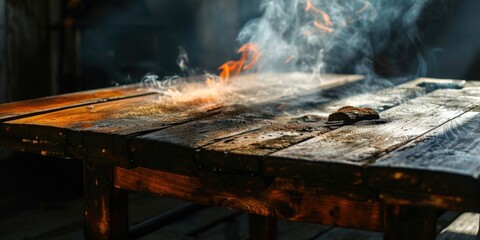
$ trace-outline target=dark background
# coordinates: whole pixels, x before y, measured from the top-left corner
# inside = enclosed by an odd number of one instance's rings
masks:
[[[242,26],[249,20],[259,15],[258,5],[260,0],[247,1],[237,0],[177,0],[173,1],[135,0],[0,0],[0,103],[40,97],[56,94],[137,82],[148,72],[162,76],[182,74],[176,63],[180,45],[189,53],[191,67],[200,75],[205,70],[213,72],[222,63],[235,57],[236,37]],[[480,79],[480,0],[438,0],[428,3],[417,22],[418,32],[417,37],[406,42],[399,48],[386,48],[376,52],[373,60],[375,73],[384,76],[419,75],[429,77],[467,79]],[[82,170],[80,161],[55,159],[21,153],[13,153],[0,148],[0,218],[39,206],[60,207],[65,200],[82,196]],[[402,37],[404,33],[397,31],[392,27],[391,38]],[[336,70],[341,73],[352,73],[349,67]],[[424,62],[418,61],[418,55],[423,56]]]

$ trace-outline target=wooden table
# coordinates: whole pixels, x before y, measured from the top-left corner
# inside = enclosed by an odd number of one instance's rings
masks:
[[[307,74],[293,73],[244,76],[233,84],[233,88],[218,96],[222,101],[194,98],[180,102],[165,101],[164,94],[136,85],[109,88],[0,105],[0,145],[16,150],[57,157],[82,159],[84,163],[85,197],[85,235],[87,239],[123,239],[128,237],[127,191],[142,191],[164,196],[170,196],[201,204],[223,206],[248,212],[263,225],[253,224],[264,231],[252,230],[257,236],[266,238],[274,236],[271,218],[254,217],[258,215],[385,232],[384,239],[435,239],[435,220],[441,210],[479,211],[480,203],[480,82],[470,81],[423,79],[386,81],[381,79],[365,79],[360,76],[325,75],[321,81],[310,81]],[[325,125],[326,117],[344,104],[375,108],[386,122],[382,124],[365,122],[351,125]]]

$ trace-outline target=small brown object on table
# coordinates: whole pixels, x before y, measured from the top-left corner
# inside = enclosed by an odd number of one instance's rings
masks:
[[[84,161],[85,217],[85,239],[128,239],[128,210],[127,191],[140,191],[187,200],[198,204],[224,206],[251,213],[252,236],[266,239],[275,237],[275,218],[384,232],[384,239],[435,239],[435,219],[443,210],[480,211],[480,148],[474,146],[480,145],[480,82],[450,80],[416,79],[372,92],[348,96],[334,93],[358,89],[363,85],[361,76],[329,76],[312,93],[300,88],[287,92],[278,81],[299,82],[306,76],[299,74],[264,75],[258,84],[271,85],[262,102],[252,102],[246,98],[232,105],[212,104],[182,107],[166,106],[158,100],[161,95],[137,85],[105,89],[0,105],[0,145],[16,150],[64,158],[75,158]],[[298,108],[306,115],[327,116],[333,109],[364,100],[362,104],[378,110],[386,122],[378,125],[353,125],[329,126],[319,121],[292,122],[276,109],[278,102]],[[319,102],[314,108],[297,103],[306,93],[312,102]],[[251,90],[257,99],[263,87],[253,86]],[[377,115],[367,110],[369,118]]]
[[[331,122],[336,121],[342,121],[345,123],[353,123],[365,120],[369,120],[380,119],[379,113],[373,109],[371,108],[362,108],[351,106],[344,106],[339,109],[335,112],[329,115],[328,120],[329,121]]]

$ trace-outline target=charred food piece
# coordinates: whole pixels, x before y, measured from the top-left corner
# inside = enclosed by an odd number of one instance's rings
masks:
[[[328,121],[330,122],[339,121],[343,121],[345,124],[354,123],[365,120],[372,120],[379,119],[380,117],[378,112],[371,108],[361,108],[350,106],[344,106],[336,111],[336,112],[329,115]]]

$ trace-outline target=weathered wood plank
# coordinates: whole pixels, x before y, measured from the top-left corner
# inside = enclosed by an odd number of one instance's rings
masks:
[[[478,186],[480,175],[480,127],[480,108],[475,108],[446,123],[437,129],[426,134],[407,145],[369,165],[367,169],[370,181],[388,192],[389,189],[413,191],[419,191],[425,193],[435,193],[459,197],[450,205],[460,205],[457,203],[465,201],[461,196],[469,196],[480,199],[480,192]]]
[[[48,127],[72,130],[73,131],[88,131],[106,134],[133,134],[158,128],[167,126],[170,124],[176,124],[193,119],[197,116],[193,115],[198,112],[205,112],[220,107],[216,104],[211,104],[200,105],[196,107],[186,106],[173,107],[164,105],[158,98],[162,95],[156,94],[151,95],[131,98],[85,106],[77,107],[40,115],[9,121],[3,124],[5,134],[14,137],[22,134],[15,131],[17,126],[19,131],[24,126],[31,126]],[[49,134],[47,130],[44,134]],[[25,133],[29,130],[23,130]],[[57,134],[51,134],[53,137]]]
[[[319,175],[330,175],[335,181],[349,181],[357,184],[363,182],[363,166],[373,161],[380,156],[390,152],[457,117],[476,106],[480,99],[476,97],[479,91],[471,92],[461,90],[442,89],[411,100],[405,103],[387,110],[381,113],[382,118],[389,121],[384,125],[347,126],[331,131],[309,140],[277,152],[270,155],[263,163],[267,173],[275,174],[277,172],[269,170],[270,166],[291,161],[297,165],[296,171],[304,169],[308,171],[315,171],[311,168],[319,167]],[[326,165],[329,170],[328,174],[323,171]],[[291,175],[299,175],[299,173],[291,172]],[[288,169],[284,169],[287,174]]]
[[[346,226],[379,231],[383,229],[383,206],[374,201],[354,201],[332,195],[319,193],[313,194],[290,191],[285,191],[274,188],[274,184],[267,188],[245,191],[232,191],[232,189],[223,189],[212,186],[205,186],[199,178],[180,175],[142,168],[129,169],[115,168],[115,186],[122,189],[148,192],[161,195],[170,196],[202,204],[215,205],[233,208],[264,216],[273,216],[297,221],[314,222],[334,226]]]
[[[16,118],[58,110],[64,109],[77,106],[93,104],[113,100],[137,96],[152,94],[155,92],[150,89],[145,88],[138,84],[134,84],[117,87],[107,88],[80,92],[60,95],[53,96],[37,99],[14,102],[0,105],[0,121],[7,121]]]

